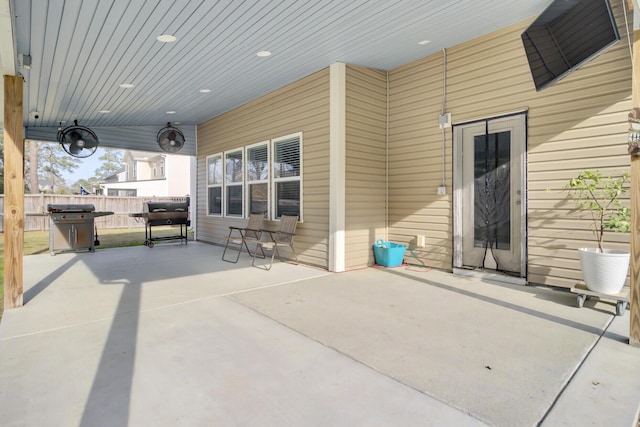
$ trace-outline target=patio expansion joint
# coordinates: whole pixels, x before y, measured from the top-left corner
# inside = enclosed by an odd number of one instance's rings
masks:
[[[576,366],[569,376],[567,380],[557,394],[553,401],[549,406],[540,420],[537,424],[539,426],[543,424],[556,405],[559,400],[567,389],[582,367],[587,361],[589,357],[603,338],[614,320],[616,315],[612,315],[610,319],[604,327],[599,335],[585,353],[580,362]]]
[[[238,294],[276,287],[307,280],[313,278],[326,276],[331,274],[331,273],[321,275],[308,278],[302,278],[261,286],[235,291],[228,292],[219,294],[209,295],[203,297],[191,299],[170,304],[166,304],[141,310],[139,312],[140,314],[157,311],[173,307],[190,304],[216,298],[224,298]],[[26,337],[79,327],[104,322],[112,321],[115,316],[109,316],[87,321],[74,323],[54,328],[44,329],[36,331],[0,338],[0,342],[3,342]]]
[[[103,322],[112,320],[113,316],[105,317],[98,319],[66,325],[54,328],[45,329],[16,335],[5,337],[0,338],[0,342],[10,341],[16,339],[27,337],[59,331],[74,328],[80,326],[95,324]]]
[[[375,366],[358,359],[348,353],[346,353],[335,347],[329,344],[311,336],[259,311],[254,308],[241,303],[240,301],[227,297],[232,297],[237,292],[226,296],[229,301],[234,303],[241,307],[245,308],[270,321],[285,328],[290,331],[304,338],[314,342],[341,355],[366,368],[394,382],[410,389],[428,398],[441,403],[485,424],[490,425],[490,420],[484,419],[451,402],[442,399],[401,380],[401,379],[392,376]],[[258,290],[258,287],[253,290]],[[249,293],[251,290],[247,290]]]

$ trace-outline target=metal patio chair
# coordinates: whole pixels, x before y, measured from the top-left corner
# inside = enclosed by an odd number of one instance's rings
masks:
[[[271,259],[268,265],[265,263],[262,267],[267,270],[270,270],[272,266],[274,258],[276,255],[280,261],[285,261],[281,256],[278,250],[279,247],[289,247],[293,254],[293,260],[296,265],[298,262],[297,255],[293,245],[293,241],[298,221],[298,216],[286,215],[282,215],[279,222],[278,227],[275,231],[263,230],[263,236],[268,236],[268,240],[264,238],[258,241],[253,257],[252,266],[255,266],[257,247],[271,251]]]
[[[262,247],[256,246],[253,255],[248,247],[247,242],[257,243],[260,239],[262,234],[262,229],[264,221],[264,216],[263,212],[258,214],[251,214],[247,226],[244,228],[229,226],[229,235],[227,236],[225,248],[221,259],[226,262],[237,263],[243,248],[244,247],[250,255],[255,257],[257,250],[260,249],[262,255],[261,258],[265,258],[266,256]],[[228,250],[236,251],[236,255],[235,259],[231,258],[227,259],[225,256]]]

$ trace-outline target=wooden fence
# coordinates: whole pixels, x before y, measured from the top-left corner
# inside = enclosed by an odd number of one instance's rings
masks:
[[[24,231],[43,231],[49,229],[49,217],[47,213],[47,204],[94,204],[96,211],[111,211],[115,214],[96,218],[95,223],[98,228],[129,228],[144,227],[144,220],[140,218],[130,218],[129,213],[143,212],[143,203],[148,201],[163,202],[185,202],[185,197],[128,197],[73,195],[43,194],[25,194],[24,199],[25,222]],[[0,194],[0,216],[4,214],[4,196]],[[3,232],[3,221],[0,221],[0,232]]]

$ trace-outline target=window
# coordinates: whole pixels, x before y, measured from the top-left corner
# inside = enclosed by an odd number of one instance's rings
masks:
[[[162,159],[154,162],[153,167],[153,177],[156,178],[164,178],[164,159]]]
[[[262,142],[257,144],[247,147],[246,152],[247,196],[247,200],[248,210],[250,214],[259,213],[264,213],[268,218],[269,210],[269,149],[268,142]]]
[[[207,214],[214,216],[237,217],[242,218],[255,213],[263,213],[265,218],[278,219],[283,215],[297,215],[302,222],[302,132],[215,154],[206,158]]]
[[[231,151],[225,153],[225,216],[237,216],[242,217],[244,213],[243,208],[243,188],[244,182],[243,159],[243,149]]]
[[[109,188],[107,192],[108,197],[109,196],[120,197],[136,197],[137,195],[137,190],[135,189],[127,189]]]
[[[127,181],[132,181],[136,180],[136,166],[135,162],[134,162],[127,165],[127,169],[126,178]]]
[[[222,154],[215,154],[217,155],[208,156],[206,160],[207,168],[207,175],[206,179],[207,189],[207,215],[222,215],[222,195],[223,171]]]
[[[301,198],[302,160],[301,152],[302,142],[302,137],[300,133],[279,138],[273,140],[273,161],[272,165],[273,169],[274,200],[274,213],[273,218],[277,219],[284,215],[297,215],[302,220]]]

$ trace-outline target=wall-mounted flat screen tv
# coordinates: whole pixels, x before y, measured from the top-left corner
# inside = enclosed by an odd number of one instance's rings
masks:
[[[620,40],[620,36],[608,0],[554,0],[544,11],[527,29],[522,35],[522,39],[537,92],[561,79],[574,70],[595,57]]]

